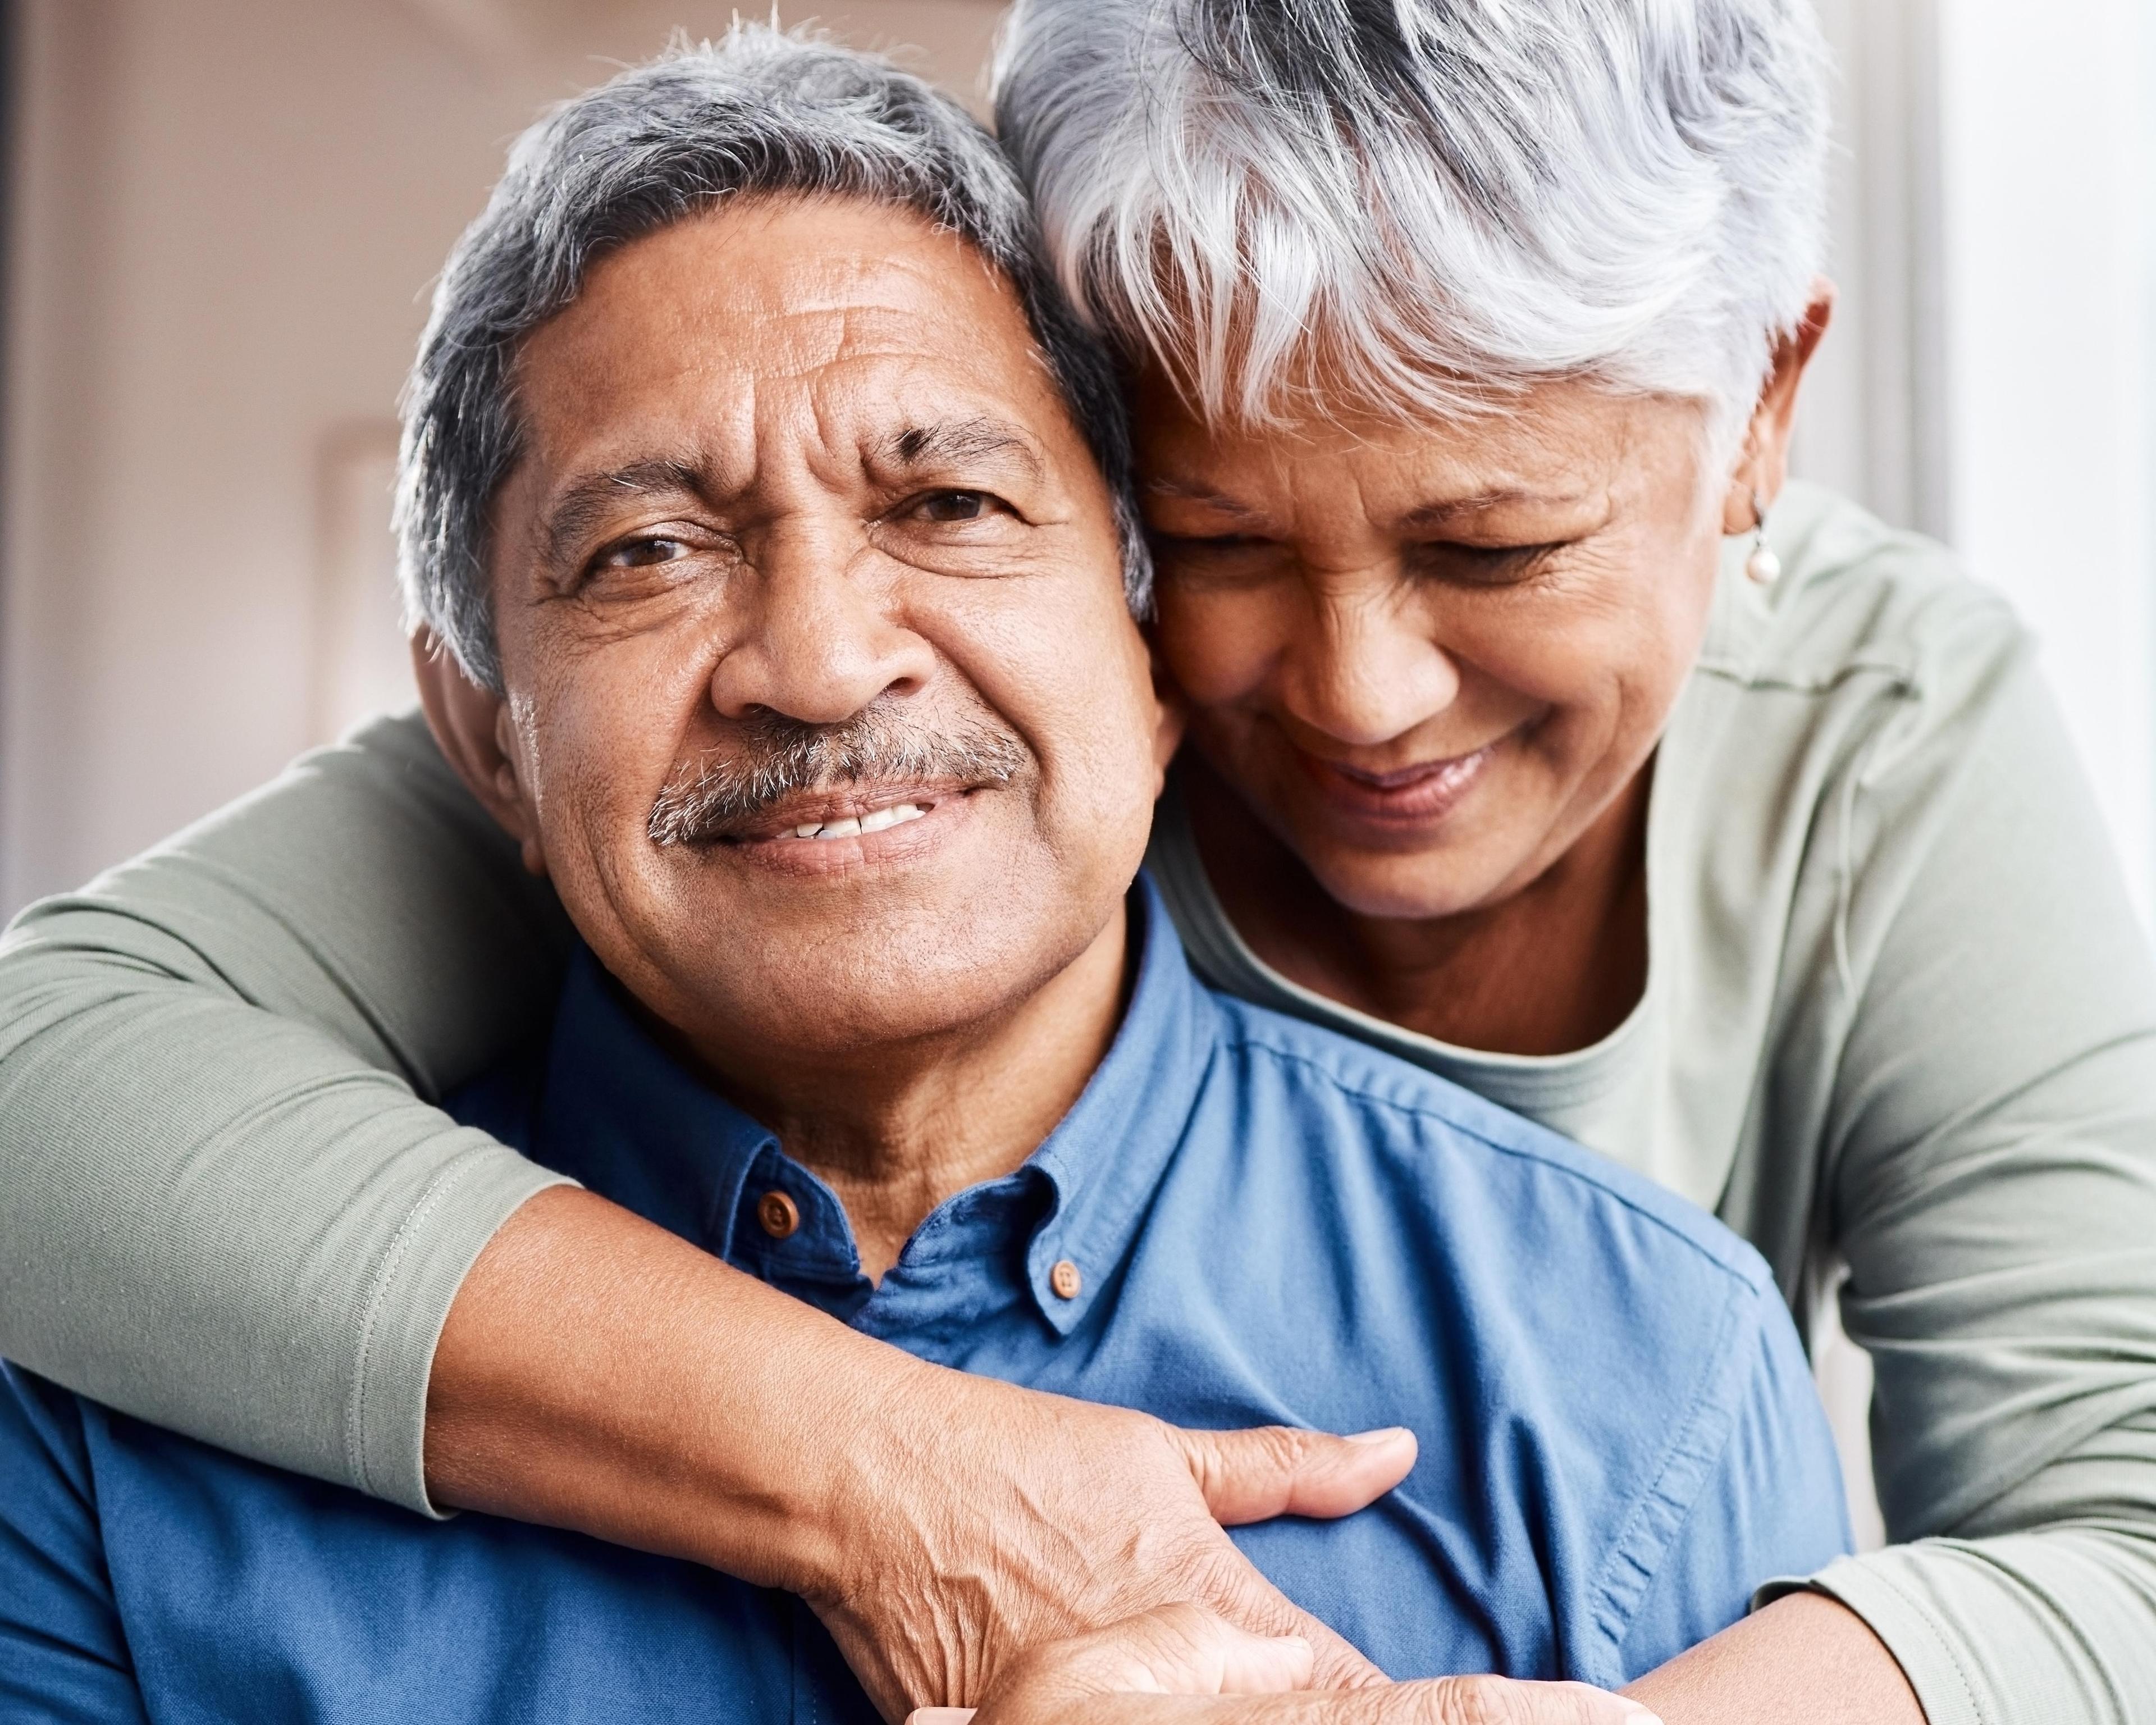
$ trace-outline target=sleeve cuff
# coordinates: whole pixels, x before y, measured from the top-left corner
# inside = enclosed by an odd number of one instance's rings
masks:
[[[370,1291],[346,1420],[346,1458],[351,1476],[362,1491],[437,1519],[444,1517],[428,1497],[424,1471],[427,1391],[434,1353],[450,1307],[474,1262],[510,1215],[540,1191],[575,1183],[474,1132],[472,1147],[443,1168],[413,1205],[386,1250]]]
[[[1861,1618],[1893,1656],[1916,1694],[1928,1725],[1995,1725],[1979,1701],[1978,1686],[1937,1621],[1884,1570],[1865,1559],[1844,1558],[1810,1578],[1780,1578],[1763,1584],[1753,1596],[1754,1610],[1791,1593],[1810,1590],[1833,1598]]]

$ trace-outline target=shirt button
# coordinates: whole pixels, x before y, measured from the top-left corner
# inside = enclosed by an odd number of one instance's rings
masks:
[[[1052,1267],[1050,1275],[1050,1286],[1057,1297],[1066,1301],[1075,1299],[1082,1289],[1082,1278],[1079,1268],[1073,1261],[1065,1259],[1057,1261]]]
[[[785,1240],[796,1233],[800,1223],[799,1211],[793,1199],[783,1191],[773,1189],[762,1194],[757,1204],[757,1220],[767,1235],[776,1240]]]

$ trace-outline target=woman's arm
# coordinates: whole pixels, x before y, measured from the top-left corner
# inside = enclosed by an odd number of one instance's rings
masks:
[[[449,771],[420,721],[382,721],[78,894],[33,907],[0,945],[0,1353],[83,1394],[231,1449],[425,1509],[421,1451],[425,1397],[435,1334],[466,1270],[501,1221],[553,1177],[422,1101],[455,1086],[546,1022],[567,934],[550,896],[518,870],[513,850]]]
[[[1018,1646],[1188,1596],[1255,1629],[1296,1629],[1317,1645],[1329,1681],[1375,1673],[1262,1580],[1215,1520],[1343,1512],[1389,1489],[1414,1460],[1404,1434],[1368,1445],[1282,1432],[1182,1435],[1146,1418],[963,1378],[858,1335],[453,1122],[424,1101],[485,1068],[547,1019],[567,934],[557,908],[452,775],[416,718],[379,723],[78,896],[33,908],[0,950],[0,1353],[74,1389],[202,1439],[428,1511],[434,1500],[574,1527],[792,1588],[818,1604],[880,1702],[966,1697]]]
[[[1905,1668],[1933,1725],[2036,1717],[2121,1725],[2156,1709],[2156,969],[2069,742],[2027,654],[1966,636],[1943,643],[1938,680],[1964,692],[1954,723],[1883,728],[1855,773],[1846,837],[1856,858],[1839,931],[1851,1016],[1835,1087],[1818,1219],[1849,1264],[1843,1322],[1876,1366],[1872,1450],[1892,1548],[1836,1565],[1818,1584],[1865,1620]]]

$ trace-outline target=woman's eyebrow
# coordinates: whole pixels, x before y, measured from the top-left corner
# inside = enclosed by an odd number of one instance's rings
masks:
[[[693,463],[677,458],[653,458],[581,477],[567,485],[549,507],[542,526],[542,539],[548,563],[557,565],[574,553],[584,538],[626,500],[658,496],[701,496],[703,476]]]
[[[1424,528],[1518,505],[1563,508],[1581,503],[1588,494],[1583,491],[1546,492],[1524,488],[1502,488],[1462,496],[1437,499],[1416,507],[1403,517],[1403,525],[1412,529]]]
[[[887,465],[901,471],[943,463],[961,465],[985,459],[1012,458],[1037,480],[1042,475],[1043,464],[1032,439],[1014,424],[984,415],[911,426],[888,439],[877,451]]]
[[[1141,488],[1147,495],[1171,498],[1196,503],[1240,518],[1255,519],[1260,512],[1235,498],[1200,483],[1167,478],[1153,478],[1144,480]]]

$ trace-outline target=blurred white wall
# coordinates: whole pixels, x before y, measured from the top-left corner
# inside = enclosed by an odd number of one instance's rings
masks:
[[[1797,468],[1860,498],[1890,521],[1946,538],[1976,576],[2006,593],[2035,629],[2146,922],[2156,901],[2156,8],[2133,0],[1819,0],[1841,68],[1831,266],[1845,295],[1803,403]]]
[[[2105,809],[2145,922],[2156,894],[2156,548],[2149,531],[2156,499],[2156,393],[2150,389],[2149,262],[2156,223],[2156,176],[2145,120],[2156,86],[2143,47],[2149,0],[1948,0],[1940,34],[1948,392],[1953,507],[1949,536],[1978,576],[2008,593],[2041,638],[2048,666]]]
[[[354,499],[381,476],[379,457],[435,270],[498,172],[505,142],[543,105],[663,45],[672,27],[723,30],[735,8],[719,0],[20,0],[22,71],[7,356],[4,596],[0,601],[0,913],[82,879],[269,776],[383,683],[357,576],[381,551]],[[916,44],[921,69],[962,93],[977,91],[998,10],[993,0],[818,0],[814,13],[838,34],[871,45]]]
[[[1861,501],[1888,521],[1943,537],[1953,531],[1946,402],[1938,36],[1935,0],[1817,0],[1836,64],[1829,270],[1840,292],[1830,331],[1805,382],[1793,461],[1799,472]]]

